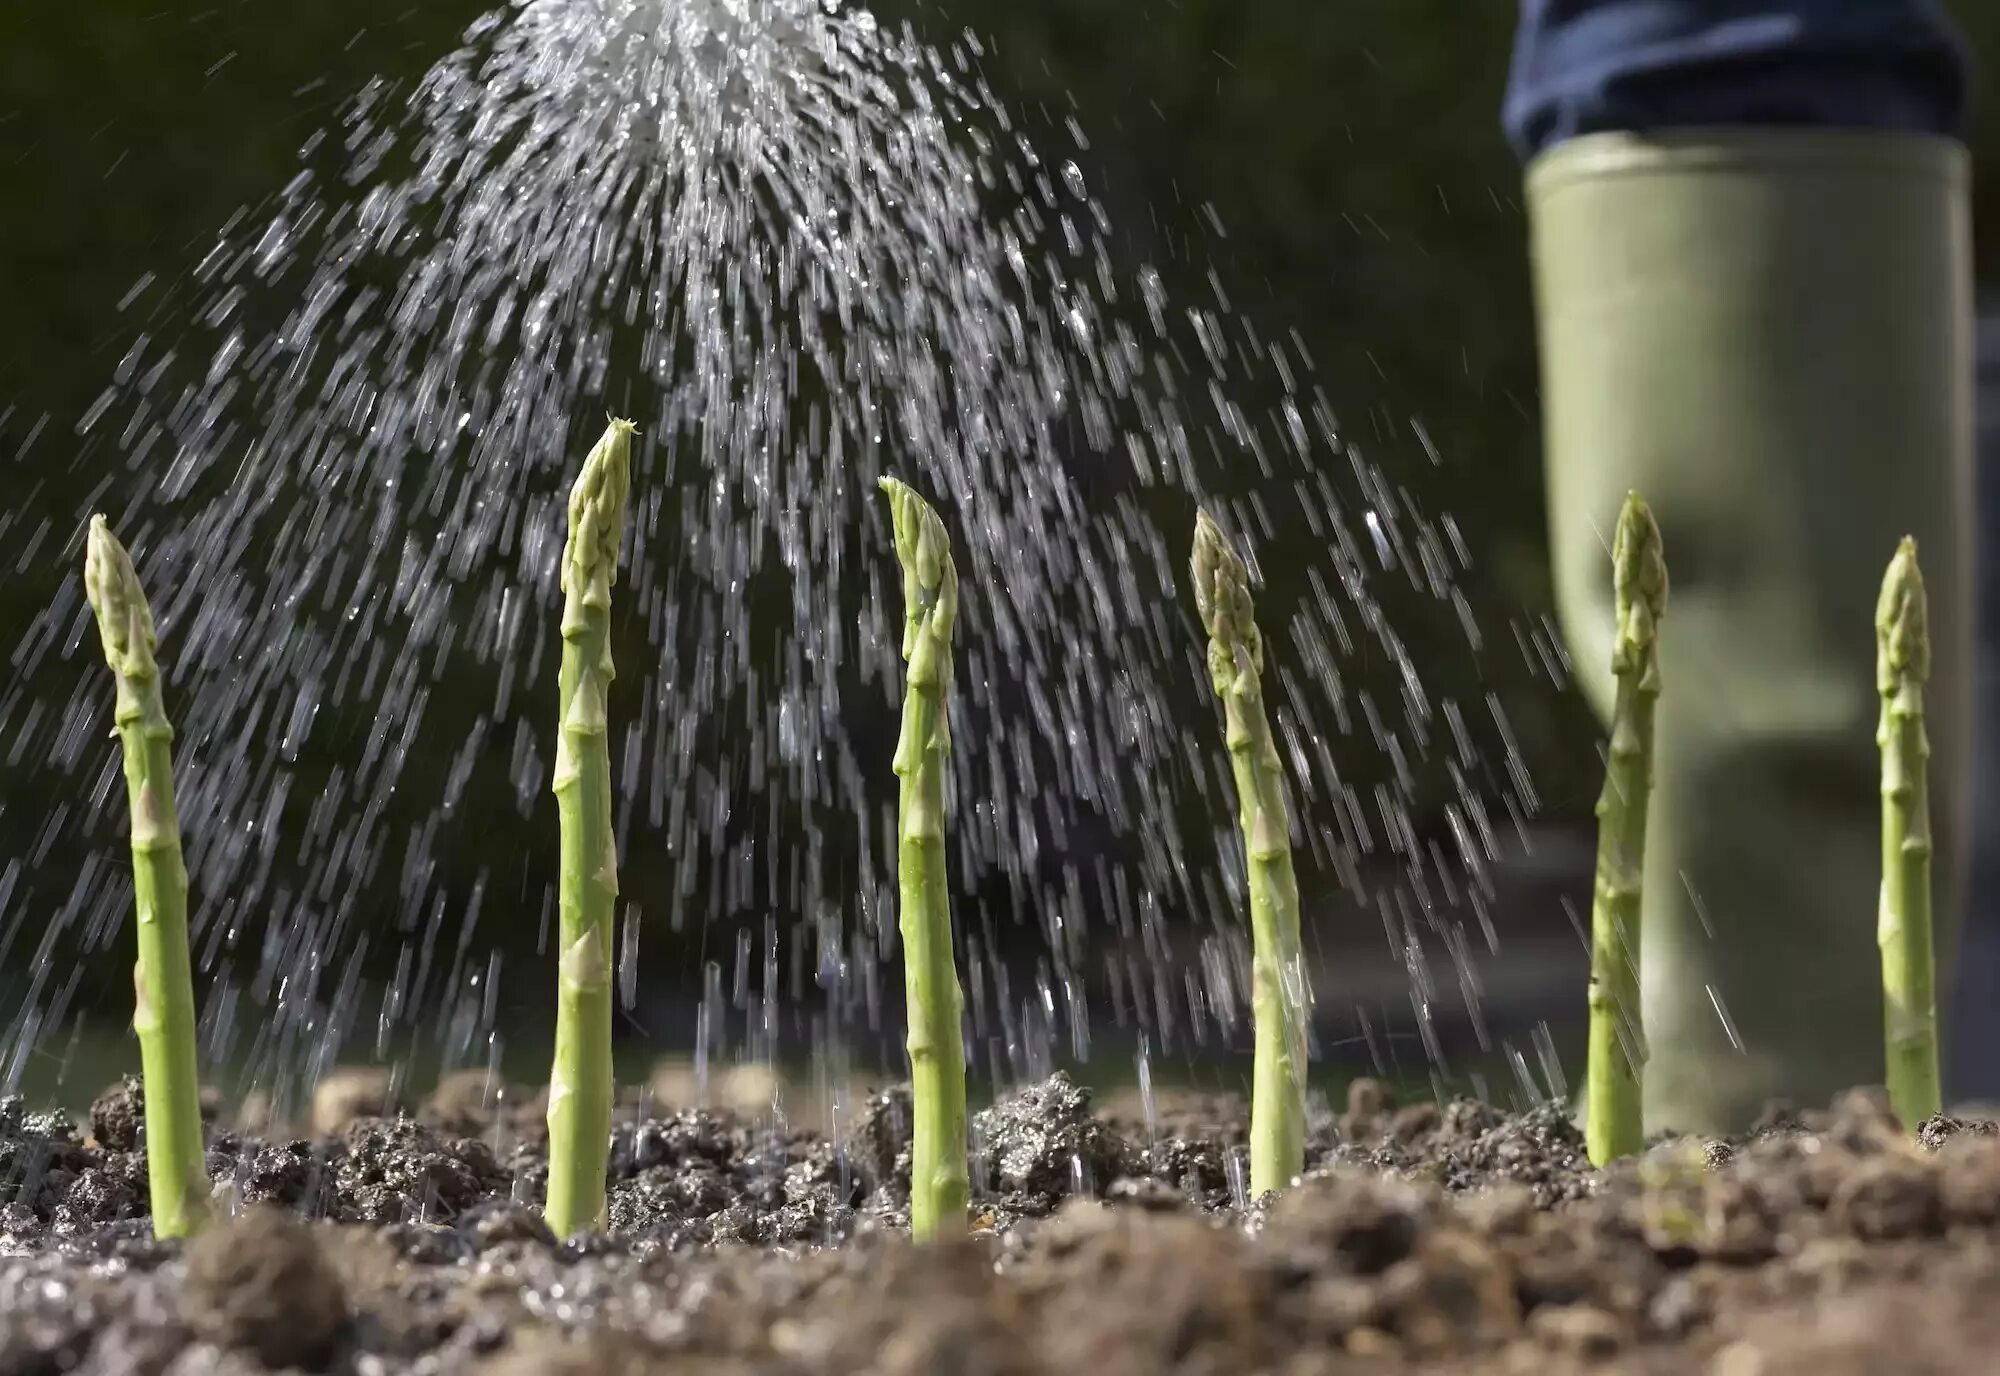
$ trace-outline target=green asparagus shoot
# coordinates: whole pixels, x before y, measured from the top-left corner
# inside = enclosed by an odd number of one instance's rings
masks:
[[[187,881],[176,809],[171,753],[174,732],[164,707],[153,616],[130,557],[100,514],[90,521],[86,544],[84,585],[116,687],[115,716],[127,783],[137,932],[134,1029],[141,1043],[145,1136],[151,1212],[157,1237],[189,1237],[205,1227],[212,1215],[200,1111],[194,1003],[187,929]]]
[[[965,1067],[961,1025],[962,995],[955,965],[945,857],[944,782],[950,743],[946,703],[952,676],[951,642],[959,589],[946,531],[937,514],[908,486],[885,476],[880,484],[891,505],[895,549],[902,569],[905,610],[902,654],[908,666],[906,696],[893,769],[899,780],[898,879],[912,1085],[912,1234],[922,1240],[965,1230],[969,1200]]]
[[[1197,607],[1209,640],[1207,659],[1212,685],[1223,707],[1225,735],[1239,801],[1239,821],[1245,849],[1253,950],[1254,1059],[1251,1122],[1251,1192],[1257,1196],[1287,1186],[1304,1165],[1306,1036],[1310,999],[1301,956],[1298,894],[1292,854],[1285,775],[1265,709],[1261,688],[1263,641],[1254,620],[1248,568],[1206,512],[1198,514],[1191,561]]]
[[[1596,809],[1599,826],[1592,918],[1587,1081],[1586,1144],[1590,1160],[1598,1166],[1642,1150],[1644,1137],[1642,1080],[1646,1049],[1641,1008],[1640,949],[1646,830],[1653,775],[1655,710],[1661,689],[1657,634],[1669,591],[1660,532],[1645,501],[1633,492],[1621,510],[1613,550],[1616,620],[1612,664],[1616,687],[1604,786]]]
[[[1923,698],[1930,660],[1926,595],[1914,540],[1905,537],[1889,565],[1876,610],[1877,677],[1881,706],[1877,739],[1881,754],[1882,842],[1883,863],[1878,928],[1883,974],[1887,1084],[1894,1110],[1906,1126],[1914,1128],[1941,1108],[1932,926],[1931,873],[1932,841],[1927,781],[1929,751]]]
[[[548,1099],[549,1159],[546,1218],[553,1232],[562,1237],[603,1225],[613,1095],[611,969],[613,911],[618,889],[608,749],[608,692],[614,673],[609,640],[610,610],[629,486],[631,421],[613,420],[587,457],[569,498],[567,538],[560,573],[564,595],[557,751],[553,782],[560,822],[558,1003],[555,1054]]]

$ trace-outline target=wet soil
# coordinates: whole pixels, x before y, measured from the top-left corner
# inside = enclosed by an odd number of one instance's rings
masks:
[[[0,1100],[0,1373],[587,1373],[688,1372],[735,1376],[1002,1376],[1208,1374],[1699,1372],[1728,1376],[1992,1370],[2000,1322],[2000,1138],[1991,1122],[1938,1118],[1907,1134],[1873,1093],[1851,1093],[1826,1112],[1780,1116],[1739,1142],[1666,1141],[1605,1173],[1588,1168],[1577,1132],[1555,1107],[1511,1115],[1472,1101],[1396,1106],[1370,1081],[1351,1086],[1346,1111],[1314,1127],[1305,1179],[1264,1202],[1243,1199],[1241,1104],[1198,1100],[1164,1102],[1150,1124],[1094,1105],[1061,1075],[979,1113],[974,1128],[975,1230],[962,1241],[920,1248],[907,1241],[908,1102],[899,1089],[869,1097],[837,1138],[760,1129],[740,1117],[690,1110],[619,1124],[612,1147],[608,1233],[558,1241],[535,1210],[546,1171],[531,1099],[498,1114],[452,1085],[407,1120],[352,1115],[313,1139],[269,1140],[214,1130],[207,1165],[227,1220],[189,1246],[151,1238],[136,1086],[110,1090],[82,1123]]]

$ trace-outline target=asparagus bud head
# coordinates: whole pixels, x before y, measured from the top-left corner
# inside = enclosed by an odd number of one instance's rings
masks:
[[[892,477],[882,477],[878,485],[890,501],[894,545],[904,580],[905,622],[902,643],[902,655],[913,663],[926,636],[948,643],[955,623],[958,583],[946,532],[939,516],[911,487]]]
[[[1635,492],[1627,497],[1620,514],[1613,547],[1616,636],[1613,651],[1613,670],[1620,674],[1639,669],[1647,687],[1656,688],[1658,626],[1667,606],[1668,578],[1660,530],[1647,503]]]
[[[1248,566],[1229,544],[1226,537],[1206,511],[1197,514],[1191,566],[1198,614],[1210,639],[1209,666],[1214,689],[1226,702],[1240,675],[1260,675],[1263,667],[1263,642],[1254,618]]]
[[[630,420],[614,419],[587,456],[568,500],[568,527],[560,582],[566,597],[566,622],[571,608],[609,608],[611,586],[615,583],[623,525],[630,485],[630,448],[635,426]]]
[[[1930,657],[1926,592],[1914,538],[1903,537],[1886,573],[1878,601],[1876,616],[1878,688],[1884,697],[1892,696],[1906,685],[1921,685],[1929,679]]]
[[[157,638],[153,616],[130,555],[110,529],[104,515],[93,515],[87,532],[84,579],[86,596],[98,627],[105,658],[115,677],[117,696],[116,718],[120,725],[155,713],[146,711],[148,698],[158,697]],[[153,725],[165,728],[164,708],[156,702],[158,720]]]

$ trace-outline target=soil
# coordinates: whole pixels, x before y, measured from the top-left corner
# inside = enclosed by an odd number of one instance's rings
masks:
[[[973,1234],[943,1246],[907,1240],[908,1097],[896,1088],[871,1097],[838,1141],[694,1109],[619,1124],[612,1147],[609,1233],[559,1242],[539,1219],[544,1150],[529,1098],[498,1114],[451,1084],[407,1120],[354,1116],[309,1141],[212,1131],[208,1168],[229,1218],[189,1245],[155,1241],[147,1218],[139,1091],[129,1081],[98,1100],[86,1124],[0,1100],[0,1373],[477,1373],[948,1376],[1227,1376],[1362,1373],[1705,1373],[1722,1376],[1963,1373],[1991,1368],[2000,1320],[2000,1137],[1991,1121],[1937,1118],[1906,1134],[1875,1093],[1853,1092],[1825,1112],[1780,1115],[1741,1141],[1662,1140],[1637,1160],[1594,1172],[1570,1121],[1555,1107],[1511,1115],[1473,1101],[1397,1106],[1371,1081],[1351,1086],[1346,1111],[1314,1129],[1304,1181],[1261,1202],[1241,1199],[1242,1105],[1201,1099],[1163,1103],[1152,1124],[1094,1105],[1060,1074],[976,1116]]]

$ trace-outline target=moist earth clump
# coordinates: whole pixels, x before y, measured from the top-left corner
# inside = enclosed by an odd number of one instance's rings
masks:
[[[610,1200],[604,1233],[557,1239],[540,1216],[546,1140],[519,1107],[533,1096],[458,1086],[408,1119],[346,1113],[338,1134],[275,1141],[212,1131],[207,1164],[225,1222],[188,1245],[151,1239],[137,1085],[119,1084],[94,1103],[87,1126],[0,1100],[0,1371],[120,1372],[621,1373],[683,1368],[739,1376],[959,1372],[974,1376],[1390,1372],[1810,1372],[1981,1370],[2000,1327],[1988,1298],[2000,1281],[2000,1136],[1983,1117],[1935,1118],[1906,1134],[1876,1095],[1848,1094],[1827,1111],[1786,1112],[1734,1142],[1670,1139],[1603,1172],[1589,1168],[1569,1115],[1549,1104],[1514,1113],[1469,1100],[1398,1105],[1379,1084],[1357,1082],[1340,1113],[1320,1113],[1299,1183],[1257,1201],[1244,1196],[1241,1102],[1170,1096],[1141,1115],[1096,1109],[1086,1089],[1061,1074],[1014,1092],[975,1117],[972,1232],[920,1249],[907,1240],[910,1103],[899,1087],[869,1097],[837,1140],[698,1108],[619,1121],[610,1148]]]
[[[89,1114],[92,1139],[99,1147],[114,1151],[128,1152],[137,1148],[144,1117],[144,1098],[143,1087],[138,1077],[127,1075],[118,1084],[108,1089],[93,1102]]]
[[[180,1310],[194,1335],[221,1348],[245,1351],[272,1368],[317,1366],[331,1352],[349,1318],[341,1280],[307,1225],[276,1209],[259,1206],[210,1230],[187,1250],[180,1296]]]

